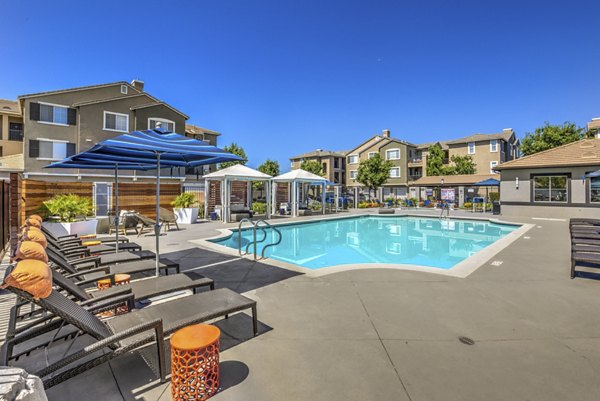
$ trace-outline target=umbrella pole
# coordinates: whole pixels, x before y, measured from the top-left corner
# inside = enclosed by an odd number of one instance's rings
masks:
[[[155,229],[156,245],[155,256],[155,260],[156,276],[159,277],[159,268],[160,252],[159,254],[160,231],[161,229],[159,219],[160,209],[159,211],[160,205],[160,153],[157,153],[157,168],[156,201],[156,206]]]
[[[118,164],[115,164],[115,213],[116,241],[115,248],[117,254],[119,251],[119,218],[120,218],[119,214],[118,195],[119,197],[118,186]]]

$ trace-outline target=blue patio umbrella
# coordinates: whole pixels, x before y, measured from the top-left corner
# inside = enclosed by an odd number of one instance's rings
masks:
[[[488,198],[488,187],[493,186],[500,186],[500,181],[496,179],[492,178],[487,178],[489,179],[482,180],[472,185],[475,186],[482,186],[486,187],[486,194],[485,201],[487,204]],[[485,206],[484,209],[485,211]]]
[[[155,226],[156,246],[156,274],[159,275],[160,241],[160,225],[159,221],[160,195],[160,167],[192,167],[223,162],[243,160],[242,158],[202,141],[179,134],[162,130],[158,128],[152,130],[136,131],[105,140],[95,145],[90,149],[68,158],[64,161],[68,166],[58,165],[61,163],[54,163],[46,167],[77,168],[76,165],[96,163],[96,167],[87,168],[107,168],[112,163],[113,167],[118,164],[118,168],[147,170],[150,165],[157,170],[156,197],[156,222]]]

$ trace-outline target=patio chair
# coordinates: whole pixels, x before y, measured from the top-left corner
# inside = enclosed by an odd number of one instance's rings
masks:
[[[73,262],[82,263],[88,262],[96,264],[98,266],[142,260],[155,258],[154,252],[146,250],[130,252],[130,251],[123,250],[118,253],[113,252],[99,255],[92,255],[91,250],[83,246],[79,246],[67,248],[62,248],[58,246],[52,241],[48,240],[48,249],[52,249],[57,253],[61,255],[66,259]]]
[[[56,265],[56,267],[66,272],[68,278],[72,278],[78,281],[80,285],[95,283],[97,280],[109,278],[114,285],[114,274],[127,274],[131,275],[145,273],[150,273],[154,272],[156,268],[154,260],[142,260],[110,265],[98,266],[87,261],[80,263],[68,260],[52,249],[48,247],[47,252],[50,261]],[[180,268],[179,264],[161,257],[159,265],[159,270],[169,276],[169,270],[174,269],[176,273],[180,273]]]
[[[58,242],[62,244],[66,244],[76,242],[80,242],[88,239],[84,238],[82,239],[79,235],[75,234],[68,235],[64,236],[56,236],[45,227],[42,224],[41,230],[46,236],[54,239]],[[97,235],[92,239],[104,243],[112,243],[116,242],[116,237],[108,235]],[[125,243],[129,242],[129,238],[121,236],[120,235],[119,240],[120,243]],[[113,220],[113,226],[114,224],[114,218]]]
[[[165,337],[182,327],[225,316],[248,309],[252,311],[254,336],[258,334],[256,307],[255,301],[227,289],[220,289],[174,300],[117,316],[103,322],[93,313],[114,306],[114,304],[87,309],[54,290],[48,298],[36,299],[26,292],[8,286],[10,291],[60,318],[41,327],[34,327],[7,341],[3,346],[0,364],[5,365],[26,364],[28,359],[34,357],[36,364],[44,363],[45,368],[31,372],[43,379],[45,388],[50,387],[90,369],[102,363],[126,353],[154,343],[157,348],[159,378],[164,383],[166,376],[166,358],[164,344]],[[41,335],[63,327],[66,322],[97,341],[78,348],[74,343],[69,345],[68,355],[62,355],[55,361],[49,360],[48,339]],[[16,345],[28,341],[30,347],[37,338],[39,352],[30,351],[30,358],[23,356],[17,361],[11,358],[12,350]]]
[[[169,230],[172,224],[175,224],[176,227],[179,232],[179,227],[177,221],[177,217],[173,211],[160,207],[159,210],[159,220],[161,224],[165,226],[165,232]]]
[[[119,220],[119,226],[120,234],[124,235],[128,235],[128,230],[133,229],[137,233],[138,220],[133,216],[129,213],[121,213]],[[115,218],[115,214],[110,212],[108,216],[109,220],[109,235],[116,231]]]
[[[137,227],[136,225],[136,230],[138,237],[142,235],[143,234],[145,229],[149,229],[152,233],[156,224],[156,221],[146,216],[136,213],[135,213],[131,216],[133,216],[137,219],[138,223]]]
[[[59,241],[51,235],[46,235],[47,242],[68,255],[71,254],[84,254],[88,256],[92,254],[98,255],[99,254],[104,254],[115,253],[116,249],[116,242],[108,243],[110,242],[88,246],[84,245],[85,241],[78,239],[74,241],[64,242]],[[119,252],[128,251],[142,251],[142,247],[136,243],[130,242],[124,242],[119,244]],[[91,239],[88,241],[96,241],[96,239]]]
[[[600,247],[596,248],[596,250],[590,249],[590,247],[586,247],[587,249],[577,246],[573,246],[571,253],[571,268],[570,275],[571,279],[575,278],[577,267],[581,267],[594,269],[598,269],[600,274]],[[580,263],[584,263],[588,266],[580,266]]]

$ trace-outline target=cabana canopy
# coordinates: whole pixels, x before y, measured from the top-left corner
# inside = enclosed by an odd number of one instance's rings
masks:
[[[323,215],[325,212],[325,188],[328,182],[326,178],[301,169],[296,169],[272,178],[275,188],[278,183],[286,183],[291,184],[291,209],[292,217],[298,217],[299,201],[298,196],[299,198],[298,184],[308,184],[321,186],[322,190],[321,203],[321,208]],[[276,188],[271,192],[276,193]]]
[[[211,173],[204,176],[205,182],[205,211],[208,211],[209,188],[209,181],[218,181],[222,182],[220,194],[222,218],[223,223],[228,223],[230,219],[231,207],[231,181],[247,181],[247,207],[251,208],[252,181],[270,181],[273,177],[269,175],[240,164],[237,164]],[[271,209],[270,205],[271,199],[270,193],[271,189],[270,183],[265,184],[266,190],[267,210],[267,218],[269,218]],[[205,213],[206,218],[208,218],[208,213]]]
[[[273,178],[272,181],[277,182],[302,182],[317,183],[321,184],[329,181],[325,178],[301,169],[296,169],[289,172],[280,175]]]
[[[600,170],[595,171],[584,175],[586,176],[583,177],[588,178],[593,178],[600,177]]]
[[[208,180],[222,180],[226,178],[234,180],[241,180],[260,181],[269,180],[273,177],[269,175],[240,164],[238,164],[222,169],[206,175],[203,177]]]
[[[500,181],[492,178],[488,178],[490,179],[482,180],[472,185],[474,186],[498,186],[500,185]]]

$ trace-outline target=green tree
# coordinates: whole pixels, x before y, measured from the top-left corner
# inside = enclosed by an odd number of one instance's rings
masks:
[[[458,155],[454,155],[450,158],[454,165],[446,169],[449,174],[444,175],[465,175],[476,174],[476,164],[473,160],[472,156],[468,155],[460,156]]]
[[[533,133],[529,132],[521,142],[521,150],[523,155],[529,155],[583,139],[585,136],[584,128],[579,127],[574,123],[568,121],[560,125],[552,125],[547,122],[541,127],[536,128]]]
[[[445,153],[439,143],[437,143],[428,147],[428,154],[426,164],[426,172],[427,176],[434,176],[447,175],[448,166],[444,164]]]
[[[300,166],[301,169],[320,176],[324,176],[322,165],[319,161],[313,160],[303,160]]]
[[[273,176],[273,177],[280,174],[279,162],[269,159],[268,159],[258,167],[258,171]],[[264,189],[264,181],[255,181],[253,184],[254,189],[261,191],[261,196]]]
[[[230,145],[222,147],[224,151],[240,156],[244,160],[228,162],[224,162],[219,164],[219,169],[223,169],[231,166],[239,164],[244,165],[246,164],[248,160],[244,148],[239,145],[235,143],[231,143]]]
[[[369,195],[371,194],[371,190],[375,190],[379,187],[386,183],[389,177],[390,170],[393,166],[393,162],[383,159],[377,152],[374,156],[360,162],[358,169],[356,180],[365,186],[369,189]]]

